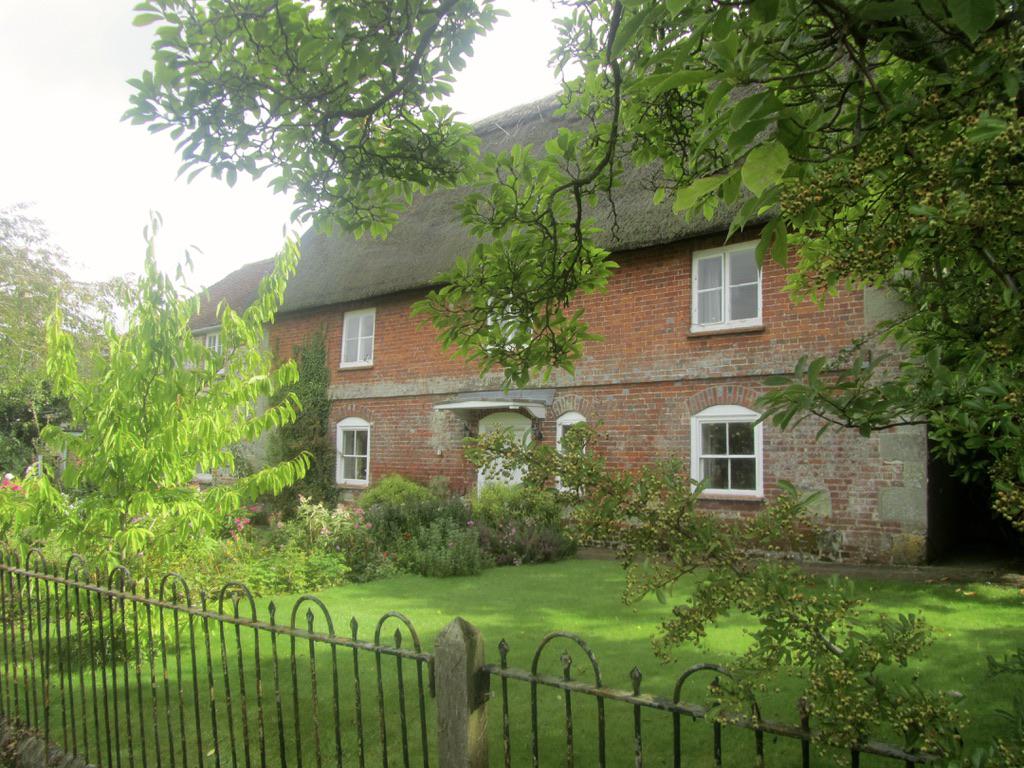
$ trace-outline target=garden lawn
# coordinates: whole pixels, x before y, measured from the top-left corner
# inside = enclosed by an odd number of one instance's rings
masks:
[[[97,695],[86,701],[93,668],[80,662],[70,668],[76,706],[68,723],[55,705],[50,715],[51,738],[61,744],[67,727],[75,730],[80,748],[87,737],[89,758],[102,765],[137,765],[145,743],[150,766],[158,751],[165,766],[283,765],[337,766],[332,689],[336,663],[340,696],[339,721],[344,765],[360,766],[357,734],[362,725],[364,766],[384,765],[382,744],[386,742],[390,766],[422,765],[416,664],[402,662],[407,739],[403,745],[395,658],[381,656],[386,734],[379,728],[376,659],[372,653],[318,645],[312,670],[307,642],[259,631],[260,682],[257,686],[253,630],[194,620],[192,645],[188,622],[179,623],[178,653],[169,641],[165,666],[158,648],[151,676],[144,652],[141,670],[129,662],[101,679]],[[499,662],[498,641],[509,643],[509,666],[527,669],[543,636],[557,630],[580,634],[597,657],[605,686],[629,690],[634,665],[643,672],[642,692],[670,698],[679,673],[699,661],[727,664],[745,648],[752,623],[737,615],[711,629],[705,648],[680,648],[673,663],[662,663],[651,653],[650,638],[671,608],[652,598],[630,607],[620,602],[625,579],[620,566],[610,561],[574,560],[561,563],[492,569],[473,577],[434,579],[405,575],[327,590],[318,596],[332,617],[335,634],[349,636],[350,617],[359,620],[358,639],[371,641],[378,619],[389,610],[408,616],[428,652],[439,631],[455,616],[462,616],[482,631],[488,662]],[[988,676],[986,656],[1001,656],[1024,644],[1024,594],[1006,587],[857,580],[853,586],[872,611],[891,613],[922,612],[936,630],[934,645],[904,674],[917,675],[926,687],[960,691],[973,718],[964,733],[969,750],[1002,732],[995,710],[1009,706],[1015,680]],[[559,689],[538,688],[540,765],[566,765],[565,699]],[[529,683],[509,681],[512,765],[531,765],[531,700]],[[606,702],[607,766],[633,765],[633,708],[625,703]],[[572,695],[575,765],[596,766],[596,703],[591,697]],[[645,766],[672,765],[672,717],[646,708],[642,716]],[[800,680],[791,677],[772,682],[760,700],[763,717],[796,724]],[[684,766],[713,766],[712,727],[704,721],[681,720]],[[594,680],[587,658],[572,642],[560,637],[547,646],[538,669],[544,674],[562,676],[561,653],[569,652],[573,679]],[[754,765],[754,735],[747,730],[725,727],[722,759],[726,766]],[[488,707],[492,765],[502,765],[502,690],[496,680]],[[765,737],[766,766],[799,765],[799,743]],[[295,613],[295,624],[305,628],[310,607],[314,632],[328,631],[314,602],[305,601]],[[698,704],[705,702],[709,674],[688,681],[681,699]],[[295,596],[275,596],[276,624],[290,624]],[[849,756],[828,752],[815,756],[813,765],[849,765]],[[434,702],[425,694],[427,740],[435,740]],[[398,621],[390,617],[383,628],[381,642],[392,645]],[[354,662],[359,662],[362,723],[357,719]],[[50,698],[65,697],[62,678],[50,677]],[[141,635],[150,617],[157,628],[161,617],[155,609],[151,615],[138,611]],[[257,599],[258,619],[267,621],[270,599]],[[113,743],[105,744],[94,736],[110,722]],[[865,756],[861,766],[898,765]],[[129,702],[133,711],[130,727],[119,714]],[[669,599],[686,600],[687,581]],[[133,627],[136,612],[129,606],[126,626]],[[165,609],[168,632],[175,624]]]
[[[637,665],[644,674],[642,691],[670,697],[675,679],[684,668],[702,661],[727,663],[747,646],[749,622],[742,617],[729,618],[711,631],[705,648],[679,648],[676,661],[666,665],[654,657],[649,640],[671,608],[651,597],[632,607],[622,604],[623,572],[616,562],[573,559],[562,563],[492,569],[477,577],[439,579],[405,576],[329,590],[321,596],[336,617],[354,615],[367,627],[385,610],[399,610],[412,620],[427,646],[451,617],[462,616],[482,630],[488,662],[498,662],[498,642],[504,638],[510,646],[509,665],[528,669],[535,649],[546,633],[556,630],[572,631],[584,637],[599,660],[605,686],[630,689],[629,671]],[[935,642],[909,671],[926,687],[959,691],[973,717],[964,734],[967,745],[982,744],[1004,728],[994,710],[1007,707],[1015,690],[1013,677],[989,677],[986,656],[1001,656],[1024,644],[1024,596],[1017,589],[980,584],[968,585],[932,584],[864,579],[855,581],[856,592],[873,612],[893,614],[921,612],[935,629]],[[565,739],[562,700],[553,689],[541,692],[544,737],[541,744],[544,764],[562,765]],[[610,765],[631,764],[632,710],[628,705],[608,702]],[[643,715],[647,765],[670,764],[671,718],[654,712]],[[512,720],[518,751],[516,762],[527,757],[530,715],[528,685],[512,682]],[[576,752],[580,765],[592,763],[594,704],[574,696]],[[765,716],[795,722],[799,682],[781,683],[762,704]],[[573,657],[573,678],[592,680],[584,655],[561,639],[545,650],[543,669],[550,674],[561,675],[560,654],[566,649]],[[726,732],[726,765],[731,753],[736,764],[751,765],[753,737],[746,732]],[[683,722],[684,734],[695,733],[688,751],[696,751],[694,764],[711,764],[706,731],[702,724]],[[787,765],[795,752],[768,741],[768,757],[777,752],[775,764]],[[490,702],[491,736],[500,734],[500,695]],[[683,700],[702,702],[705,690],[701,680],[693,680]],[[670,599],[685,600],[687,583],[683,582]],[[500,743],[492,743],[492,757],[500,756]]]

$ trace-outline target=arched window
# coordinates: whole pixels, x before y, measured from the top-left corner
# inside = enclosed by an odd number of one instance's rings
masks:
[[[573,426],[586,423],[586,419],[580,412],[570,411],[559,416],[556,421],[556,448],[560,453],[562,450],[562,442],[565,435]]]
[[[756,422],[761,415],[740,405],[716,405],[708,408],[693,416],[691,422],[691,473],[694,479],[705,482],[705,491],[720,495],[757,498],[763,494],[762,444],[762,425]]]
[[[570,430],[578,425],[586,423],[586,419],[580,412],[570,411],[559,416],[556,421],[556,449],[559,453],[563,453],[563,439]],[[563,483],[561,477],[555,477],[555,486],[560,490],[568,490]],[[578,492],[582,493],[581,489],[576,489]]]
[[[349,417],[337,423],[337,443],[336,482],[341,485],[356,486],[367,486],[369,481],[370,424],[361,418]]]

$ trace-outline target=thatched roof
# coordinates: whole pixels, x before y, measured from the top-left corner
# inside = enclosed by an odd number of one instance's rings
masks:
[[[439,274],[450,268],[458,257],[469,255],[476,244],[460,222],[456,207],[467,191],[456,188],[418,197],[402,215],[386,240],[356,239],[348,235],[328,236],[311,228],[301,239],[302,256],[297,273],[289,283],[282,311],[292,311],[358,300],[437,284]],[[612,251],[624,251],[725,230],[728,224],[727,210],[710,222],[701,218],[686,222],[682,216],[673,214],[669,203],[653,206],[652,169],[627,166],[614,193],[617,228],[612,229],[613,213],[611,202],[603,198],[589,213],[604,230],[599,244]],[[552,116],[559,102],[554,96],[489,117],[475,125],[484,151],[502,151],[518,144],[532,144],[538,147],[557,133],[559,126],[572,126],[572,119]]]
[[[199,330],[216,326],[219,322],[216,313],[218,305],[224,300],[235,312],[243,312],[256,298],[261,279],[272,271],[275,259],[272,258],[244,265],[208,288],[201,298],[199,313],[190,321],[192,329]]]

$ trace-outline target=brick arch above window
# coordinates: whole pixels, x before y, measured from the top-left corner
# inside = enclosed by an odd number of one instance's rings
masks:
[[[343,401],[337,401],[332,409],[331,414],[332,420],[335,422],[351,417],[355,417],[365,419],[372,424],[372,419],[367,418],[369,415],[363,405],[356,403],[346,403]]]
[[[741,406],[753,410],[755,406],[755,402],[762,392],[747,386],[734,384],[723,384],[709,387],[691,396],[685,402],[682,417],[687,420],[692,416],[699,413],[712,406],[723,405]]]
[[[589,420],[593,417],[592,408],[588,398],[582,395],[574,394],[559,395],[553,400],[549,417],[555,419],[565,414],[573,412],[580,413]]]

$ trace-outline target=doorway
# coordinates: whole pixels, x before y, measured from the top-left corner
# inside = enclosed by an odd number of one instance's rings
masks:
[[[512,434],[513,438],[525,444],[529,443],[532,439],[532,421],[528,417],[516,412],[497,412],[484,417],[479,421],[478,432],[480,436],[500,430],[507,430]],[[522,467],[506,468],[499,464],[484,468],[479,468],[477,475],[477,484],[478,490],[488,483],[501,483],[511,485],[516,485],[522,482],[523,472]]]

